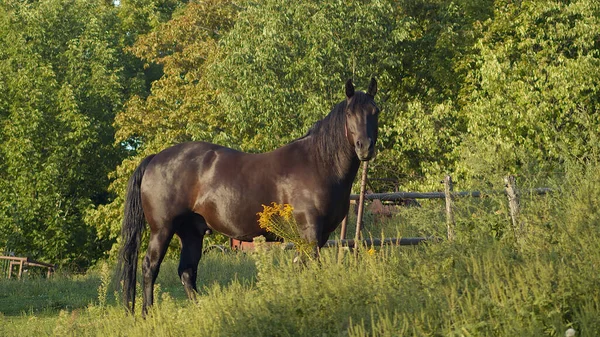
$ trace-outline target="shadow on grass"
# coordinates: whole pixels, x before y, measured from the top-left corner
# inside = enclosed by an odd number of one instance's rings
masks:
[[[0,279],[0,314],[6,316],[18,316],[23,314],[41,316],[47,316],[54,315],[61,310],[71,311],[78,308],[84,308],[91,304],[97,304],[99,300],[99,289],[102,283],[102,277],[99,271],[95,270],[89,272],[85,275],[55,275],[52,279],[40,278],[26,278],[22,280],[10,279]],[[256,269],[251,259],[243,253],[231,253],[209,252],[200,260],[198,276],[198,288],[201,295],[206,293],[206,287],[215,284],[226,286],[235,280],[243,284],[254,284],[256,277]],[[178,261],[171,258],[163,262],[157,281],[158,286],[161,292],[167,292],[175,299],[185,300],[186,296],[177,273]],[[109,289],[106,298],[108,306],[117,304],[115,289]],[[138,294],[141,293],[141,280],[138,269]]]
[[[224,253],[217,251],[211,251],[204,254],[199,264],[197,284],[198,290],[201,295],[206,294],[206,288],[216,284],[223,286],[227,286],[236,280],[241,284],[250,285],[255,283],[257,271],[254,263],[251,258],[244,253],[238,252],[230,252]],[[162,292],[166,292],[176,299],[186,299],[186,295],[178,275],[178,261],[173,259],[163,261],[156,283]]]
[[[97,290],[100,284],[100,277],[91,275],[89,276],[74,276],[56,275],[50,279],[42,278],[34,278],[21,280],[11,279],[0,279],[0,313],[6,316],[13,316],[25,314],[34,314],[38,316],[55,315],[57,311],[65,309],[70,310],[86,306],[91,302],[97,299]]]

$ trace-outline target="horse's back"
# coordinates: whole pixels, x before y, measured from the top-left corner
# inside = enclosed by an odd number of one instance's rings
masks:
[[[269,166],[268,157],[263,154],[250,154],[206,142],[188,142],[169,147],[156,155],[148,166],[142,182],[142,201],[146,216],[151,227],[169,226],[180,217],[190,213],[196,213],[202,216],[208,226],[229,236],[240,238],[246,238],[261,234],[256,221],[256,213],[260,211],[261,203],[268,203],[266,195],[272,194],[272,184],[265,183],[265,177],[270,175],[264,169]]]
[[[296,210],[295,214],[305,217],[317,217],[328,219],[326,227],[334,226],[342,212],[331,212],[331,205],[340,202],[337,200],[346,198],[349,191],[334,192],[329,184],[321,180],[307,151],[300,141],[270,152],[257,154],[249,154],[214,144],[202,142],[190,142],[176,145],[166,149],[157,154],[148,166],[142,182],[142,200],[147,219],[151,226],[166,226],[185,214],[194,213],[201,215],[209,227],[228,236],[249,241],[254,236],[267,234],[257,224],[257,213],[262,211],[262,205],[268,205],[272,202],[283,203],[290,203]]]
[[[198,179],[202,177],[201,172],[210,172],[215,160],[217,152],[237,152],[237,151],[213,144],[204,142],[188,142],[172,146],[156,154],[146,169],[141,185],[142,203],[148,221],[152,227],[153,223],[171,221],[176,217],[190,211],[194,204],[194,196],[198,183]]]

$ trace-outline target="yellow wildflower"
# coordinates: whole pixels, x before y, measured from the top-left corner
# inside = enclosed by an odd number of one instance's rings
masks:
[[[265,229],[268,231],[272,231],[273,227],[273,222],[276,222],[282,219],[285,221],[291,221],[293,216],[293,207],[289,204],[280,204],[273,202],[271,204],[272,206],[263,205],[263,211],[258,213],[259,217],[258,223],[260,227]]]
[[[292,219],[293,213],[293,207],[289,204],[284,204],[282,208],[279,213],[279,215],[283,217],[285,220],[289,221]]]
[[[297,224],[293,215],[293,207],[288,204],[280,204],[273,202],[270,206],[262,205],[264,211],[257,213],[259,226],[269,232],[272,233],[288,242],[293,243],[296,249],[302,254],[311,258],[311,255],[314,249],[315,243],[312,243],[303,238],[299,231]]]

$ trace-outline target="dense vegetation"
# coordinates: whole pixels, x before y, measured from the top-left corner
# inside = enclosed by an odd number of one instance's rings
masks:
[[[559,336],[572,327],[580,337],[600,335],[600,166],[599,162],[600,4],[597,0],[548,1],[468,0],[335,1],[129,0],[114,1],[98,0],[2,0],[0,6],[0,251],[60,264],[61,274],[52,279],[37,278],[32,268],[22,282],[0,279],[0,335],[189,335],[332,335],[416,335]],[[110,285],[112,262],[101,262],[117,248],[125,182],[142,157],[188,139],[209,141],[252,152],[271,150],[301,135],[343,97],[343,82],[350,77],[363,89],[371,76],[379,78],[381,114],[379,156],[371,165],[370,177],[397,178],[402,190],[439,190],[442,175],[452,173],[459,190],[496,188],[505,174],[517,174],[521,187],[550,186],[557,192],[545,197],[523,197],[521,218],[526,231],[517,237],[511,228],[505,198],[462,199],[456,202],[456,240],[417,247],[362,249],[358,256],[325,249],[321,261],[302,268],[291,263],[290,252],[263,251],[253,254],[209,254],[201,261],[198,304],[185,301],[172,256],[163,266],[158,282],[158,303],[147,320],[125,315]],[[428,200],[419,208],[400,209],[394,217],[383,221],[368,213],[367,229],[372,236],[445,236],[442,204]],[[90,269],[86,275],[71,274],[66,271]]]
[[[0,336],[56,335],[62,336],[269,336],[565,336],[565,330],[574,329],[577,336],[598,336],[600,332],[600,275],[597,271],[600,260],[600,166],[594,165],[585,170],[569,169],[561,185],[551,185],[562,191],[548,196],[523,198],[522,219],[526,225],[525,234],[516,238],[510,233],[499,239],[489,231],[481,229],[491,226],[511,233],[506,198],[462,199],[456,203],[457,241],[410,247],[387,247],[360,250],[358,256],[335,248],[325,249],[320,262],[301,267],[293,262],[291,252],[275,248],[250,254],[210,252],[200,263],[200,295],[197,303],[188,302],[177,276],[177,261],[169,258],[161,269],[156,290],[158,302],[148,318],[126,315],[123,307],[115,303],[115,297],[109,285],[111,269],[108,264],[100,265],[85,276],[58,277],[51,280],[28,278],[22,282],[0,279],[0,305],[5,315],[0,317]],[[368,228],[373,235],[444,235],[443,201],[423,202],[422,208],[402,208],[397,216],[384,222],[370,222]]]
[[[117,5],[105,0],[54,0],[36,1],[2,0],[0,8],[0,249],[82,270],[113,251],[119,231],[125,183],[140,159],[175,143],[190,140],[205,140],[252,152],[270,150],[300,136],[343,97],[343,81],[351,76],[362,89],[372,75],[380,80],[382,114],[380,132],[380,152],[371,169],[371,176],[399,178],[402,189],[438,189],[441,175],[451,173],[464,189],[498,184],[506,173],[519,174],[544,184],[566,177],[567,167],[583,169],[599,160],[600,4],[597,0],[550,1],[467,0],[353,1],[234,1],[120,0]],[[504,240],[510,231],[499,230],[494,222],[469,223],[470,229],[492,233],[496,240]],[[547,222],[544,226],[556,226],[558,222]]]

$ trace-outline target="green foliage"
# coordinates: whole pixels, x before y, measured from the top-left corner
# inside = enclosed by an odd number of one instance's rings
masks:
[[[213,104],[215,93],[209,78],[205,77],[206,69],[221,56],[218,41],[232,24],[237,8],[231,1],[217,0],[191,3],[175,15],[171,21],[158,25],[156,30],[140,37],[135,44],[127,49],[146,63],[146,67],[161,66],[163,75],[159,80],[152,82],[151,95],[135,95],[126,103],[125,108],[116,115],[114,123],[116,128],[116,141],[129,149],[133,156],[124,160],[111,175],[114,179],[109,189],[117,196],[110,204],[102,205],[88,213],[87,220],[100,228],[102,237],[107,238],[114,242],[120,231],[125,190],[129,177],[143,158],[176,143],[193,140],[213,140],[222,122],[222,118]],[[207,240],[223,241],[216,234]]]
[[[201,288],[197,303],[187,301],[177,275],[177,261],[166,261],[159,277],[157,303],[145,320],[125,314],[121,305],[90,304],[86,308],[66,305],[74,296],[40,316],[36,312],[17,317],[14,308],[4,314],[0,332],[5,336],[47,333],[82,335],[156,335],[183,336],[192,331],[198,336],[231,335],[271,336],[276,335],[303,336],[326,335],[375,336],[417,335],[556,336],[573,327],[579,336],[597,336],[600,332],[600,302],[598,264],[600,260],[600,230],[596,221],[600,216],[600,165],[570,165],[565,178],[556,182],[557,192],[548,196],[524,198],[522,215],[526,225],[526,233],[518,243],[509,236],[499,239],[488,229],[505,227],[511,221],[494,200],[466,199],[457,205],[456,221],[462,224],[471,223],[472,228],[458,227],[456,242],[443,242],[415,247],[389,247],[359,250],[359,256],[335,249],[323,249],[320,261],[301,267],[292,262],[293,252],[274,249],[253,254],[209,254],[201,261],[199,275]],[[106,269],[101,266],[99,271],[82,278],[94,281],[78,288],[76,282],[64,279],[52,280],[0,281],[2,303],[15,303],[25,307],[16,297],[21,286],[34,288],[31,305],[41,304],[47,293],[59,292],[59,287],[69,287],[73,293],[82,294],[91,302],[96,300],[95,292]],[[443,211],[442,205],[427,205],[405,210],[397,227],[426,227],[441,230],[446,224],[432,214]],[[47,282],[43,290],[38,284]]]
[[[348,3],[301,1],[290,3],[272,0],[265,2],[245,2],[237,6],[223,0],[187,5],[171,20],[140,39],[131,50],[150,64],[161,64],[165,75],[154,83],[150,97],[134,97],[117,117],[118,140],[140,150],[135,158],[126,160],[116,172],[112,191],[121,196],[129,174],[144,156],[181,141],[206,140],[252,152],[270,150],[300,136],[334,104],[344,98],[341,86],[345,78],[355,77],[359,83],[373,75],[381,82],[380,154],[371,166],[371,176],[397,178],[402,189],[439,189],[438,181],[444,173],[453,172],[465,186],[485,176],[488,181],[499,181],[505,174],[555,169],[568,157],[593,158],[597,152],[593,146],[597,132],[595,75],[597,46],[596,30],[597,10],[593,2],[582,0],[569,5],[544,1],[526,5],[487,1],[352,2]],[[95,212],[95,220],[112,239],[119,231],[121,197],[117,197],[112,204]]]
[[[133,44],[140,34],[145,34],[152,30],[161,24],[170,20],[174,12],[184,6],[188,1],[174,0],[119,0],[119,10],[118,14],[122,22],[121,28],[128,33],[122,37],[129,40],[127,45]]]
[[[396,57],[401,57],[403,68],[397,70],[395,79],[381,87],[389,91],[380,123],[381,151],[373,166],[375,176],[399,179],[402,189],[439,189],[437,183],[442,175],[450,171],[454,167],[456,158],[452,153],[454,148],[460,144],[466,131],[464,120],[458,113],[458,105],[461,100],[459,95],[468,71],[463,65],[464,59],[474,52],[473,45],[479,34],[473,27],[480,21],[488,19],[492,15],[494,2],[485,0],[477,1],[434,1],[403,1],[398,4],[402,22],[412,22],[407,31],[406,45]],[[388,43],[386,38],[379,43]]]
[[[121,1],[116,8],[111,1],[68,1],[60,0],[29,2],[8,0],[0,4],[0,70],[3,74],[0,81],[0,249],[77,268],[88,266],[105,253],[112,244],[103,227],[94,222],[93,207],[107,203],[111,198],[108,188],[110,174],[121,161],[126,147],[115,146],[113,124],[116,112],[122,109],[124,101],[131,95],[147,96],[146,82],[157,78],[157,68],[144,72],[141,60],[123,50],[140,35],[169,18],[182,1]]]
[[[462,95],[464,102],[460,114],[465,118],[468,132],[464,136],[463,142],[455,151],[460,157],[456,169],[459,174],[469,177],[496,179],[501,174],[561,169],[561,163],[569,159],[588,160],[598,158],[598,112],[600,52],[598,42],[600,35],[600,10],[597,2],[583,0],[568,2],[540,1],[523,3],[501,2],[496,5],[494,19],[485,22],[480,26],[482,37],[476,44],[478,51],[468,61],[472,68]]]
[[[378,99],[383,109],[380,122],[380,154],[372,167],[375,175],[399,178],[406,184],[418,177],[438,174],[454,160],[449,154],[458,143],[464,127],[452,100],[456,98],[466,71],[456,65],[469,49],[474,38],[471,22],[489,16],[491,1],[472,2],[424,1],[418,3],[390,1],[363,2],[307,1],[287,2],[274,0],[260,3],[250,2],[240,14],[234,27],[223,40],[223,58],[209,72],[219,90],[218,105],[225,113],[224,131],[217,140],[252,152],[270,150],[302,135],[317,120],[323,117],[333,105],[343,99],[342,82],[351,77],[356,79],[360,88],[370,76],[376,76],[384,90]]]
[[[119,109],[122,103],[121,69],[119,63],[120,52],[114,36],[106,33],[114,31],[115,17],[113,10],[100,2],[86,1],[51,1],[30,3],[7,1],[2,4],[0,19],[0,40],[2,44],[0,97],[1,139],[0,194],[2,198],[0,205],[0,247],[10,249],[18,254],[82,268],[103,254],[106,244],[96,239],[96,229],[83,223],[83,213],[91,205],[107,201],[108,174],[120,159],[120,150],[114,147],[112,122],[115,110]]]
[[[142,158],[175,143],[192,140],[209,141],[252,152],[268,151],[304,134],[314,122],[323,117],[333,105],[344,98],[342,83],[351,76],[363,90],[370,76],[378,77],[381,90],[378,99],[382,108],[378,156],[371,166],[371,176],[397,178],[401,189],[439,190],[439,178],[450,171],[464,188],[483,182],[494,185],[507,173],[550,176],[564,171],[566,162],[592,162],[598,159],[599,22],[600,8],[595,0],[517,2],[484,0],[352,1],[232,1],[122,0],[115,6],[111,1],[6,1],[0,4],[0,188],[0,247],[54,262],[86,267],[110,248],[120,231],[124,190],[128,178]],[[495,228],[500,238],[507,228]],[[208,239],[220,243],[224,239],[217,236]]]
[[[397,55],[409,33],[410,22],[397,22],[396,9],[387,1],[375,2],[301,1],[289,2],[276,0],[261,2],[247,2],[244,11],[240,12],[233,28],[223,40],[223,58],[208,72],[219,89],[218,101],[220,108],[225,112],[224,139],[248,151],[263,151],[270,150],[302,135],[315,122],[326,115],[333,105],[344,99],[343,84],[347,78],[355,77],[359,87],[364,87],[371,75],[376,75],[384,87],[394,78],[393,69],[403,67]]]

